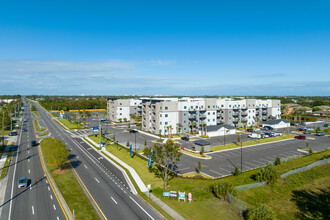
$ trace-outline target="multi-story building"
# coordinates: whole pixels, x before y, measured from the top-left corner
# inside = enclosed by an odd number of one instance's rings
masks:
[[[141,104],[143,100],[135,99],[121,99],[109,98],[107,101],[107,119],[111,121],[118,121],[119,119],[124,120],[125,118],[128,122],[131,118],[131,115],[141,116],[142,108]]]
[[[279,119],[281,114],[280,105],[280,100],[271,100],[249,99],[235,100],[227,98],[223,99],[209,98],[192,98],[186,97],[184,98],[156,98],[140,99],[141,107],[142,129],[157,134],[167,134],[171,131],[173,133],[185,133],[193,129],[201,129],[201,127],[205,125],[210,126],[222,124],[230,125],[235,127],[244,125],[251,126],[266,120],[270,118]],[[116,121],[113,116],[123,116],[123,107],[119,106],[127,106],[127,109],[134,101],[125,100],[108,101],[108,115],[111,115],[110,120]],[[127,114],[133,114],[127,110],[126,111],[125,117],[129,118]]]

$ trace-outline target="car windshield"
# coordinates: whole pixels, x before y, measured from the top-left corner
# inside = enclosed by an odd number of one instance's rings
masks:
[[[19,181],[19,183],[25,183],[26,182],[26,178],[21,178]]]

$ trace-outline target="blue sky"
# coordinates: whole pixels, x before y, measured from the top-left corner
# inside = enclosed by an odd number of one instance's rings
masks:
[[[119,95],[123,94],[148,95],[160,94],[179,95],[312,95],[330,96],[330,1],[218,1],[175,1],[169,0],[147,1],[31,1],[1,1],[0,9],[0,94],[88,95]]]

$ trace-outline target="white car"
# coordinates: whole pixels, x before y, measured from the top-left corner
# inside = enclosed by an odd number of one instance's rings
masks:
[[[274,132],[274,136],[282,136],[284,135],[280,132]]]

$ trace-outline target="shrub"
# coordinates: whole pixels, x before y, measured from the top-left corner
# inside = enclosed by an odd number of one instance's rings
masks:
[[[273,163],[277,166],[281,164],[281,160],[278,156],[275,160],[275,163]]]
[[[311,148],[309,148],[309,155],[313,155],[313,152]]]
[[[237,191],[235,187],[231,184],[230,183],[221,181],[215,184],[211,185],[211,190],[214,195],[218,198],[222,199],[226,199],[227,197],[227,192],[235,196],[237,193]]]
[[[234,173],[233,174],[234,176],[238,176],[239,175],[239,171],[238,167],[235,167]]]
[[[272,166],[271,165],[267,165],[267,166],[260,170],[258,172],[255,176],[255,180],[260,182],[265,181],[269,182],[267,183],[272,183],[276,181],[279,177],[280,176],[278,171]]]
[[[274,212],[268,207],[264,205],[257,205],[259,206],[248,209],[246,219],[249,220],[273,220],[274,218]]]

